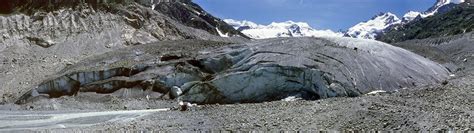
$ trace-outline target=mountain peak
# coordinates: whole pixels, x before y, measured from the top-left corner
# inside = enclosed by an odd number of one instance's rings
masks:
[[[285,22],[273,22],[268,26],[271,26],[277,28],[288,28],[295,27],[308,28],[312,28],[308,23],[304,22],[297,22],[291,21],[287,21]]]
[[[430,8],[427,11],[423,12],[410,11],[404,15],[402,19],[399,19],[395,14],[388,12],[386,13],[382,12],[378,14],[373,17],[368,21],[360,23],[352,27],[346,32],[345,36],[353,37],[355,38],[376,39],[379,34],[384,33],[385,30],[390,27],[394,27],[396,25],[402,24],[406,24],[414,20],[425,18],[436,14],[441,13],[447,12],[453,8],[457,4],[465,2],[465,0],[437,0],[437,2]]]
[[[434,15],[435,14],[439,12],[440,12],[440,10],[449,5],[464,3],[466,1],[464,0],[437,0],[437,1],[434,5],[421,15],[423,18]]]
[[[423,12],[410,11],[404,15],[403,19],[404,23],[407,23],[412,21],[416,19],[417,17],[424,18],[431,16],[437,13],[441,13],[449,11],[453,6],[454,5],[465,2],[465,0],[437,0],[437,2],[430,8],[427,11]]]
[[[382,17],[393,16],[397,17],[396,16],[396,15],[390,12],[381,12],[379,13],[372,18]]]
[[[401,21],[395,14],[388,12],[386,13],[380,13],[372,18],[371,20],[364,22],[362,22],[350,28],[346,34],[346,36],[357,38],[371,39],[375,39],[377,36],[377,34],[381,32],[388,27],[397,24],[401,23]]]
[[[259,25],[253,22],[247,20],[237,21],[239,20],[229,19],[224,19],[224,23],[225,22],[230,25],[236,29],[238,29],[242,27],[255,28],[261,27],[263,25]]]
[[[405,23],[408,22],[415,20],[417,17],[421,17],[422,13],[414,11],[410,11],[403,16],[403,20]]]

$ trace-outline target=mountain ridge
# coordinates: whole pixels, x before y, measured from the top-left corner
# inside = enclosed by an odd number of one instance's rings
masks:
[[[135,4],[150,8],[163,14],[187,26],[204,30],[214,35],[224,37],[219,34],[219,32],[223,32],[229,36],[237,36],[249,38],[235,30],[220,19],[213,16],[208,13],[198,5],[189,0],[181,0],[167,1],[155,0],[157,1],[149,0],[17,0],[13,1],[7,0],[2,0],[0,7],[0,14],[20,14],[33,15],[39,12],[50,12],[62,9],[69,9],[90,8],[90,10],[103,10],[109,12],[122,12],[117,10],[120,6],[124,7]]]
[[[380,13],[374,17],[367,21],[359,23],[348,29],[344,36],[356,38],[371,39],[377,39],[389,29],[396,29],[396,28],[409,23],[413,21],[423,19],[437,14],[441,14],[449,11],[454,8],[457,4],[464,3],[464,0],[438,0],[434,5],[424,12],[410,11],[404,14],[403,18],[399,18],[394,14],[389,12],[385,13]],[[380,14],[389,14],[386,16],[390,16],[393,18],[384,17],[380,18]]]
[[[308,23],[302,22],[287,21],[285,22],[273,22],[267,25],[257,24],[253,22],[245,20],[241,21],[230,19],[223,20],[238,30],[249,37],[255,39],[279,38],[280,37],[311,37],[334,36],[342,36],[342,33],[334,32],[330,30],[317,30],[311,27]]]
[[[387,13],[380,13],[369,20],[364,22],[362,22],[348,29],[348,30],[345,34],[346,37],[360,38],[367,39],[374,39],[378,36],[377,35],[383,32],[383,30],[393,25],[398,24],[402,22],[395,14],[389,12]]]
[[[421,39],[437,37],[442,37],[460,34],[467,33],[471,32],[474,28],[474,7],[467,3],[463,3],[456,6],[449,11],[442,14],[438,14],[403,25],[401,25],[387,29],[385,33],[380,36],[377,40],[378,40],[390,43],[399,42],[407,40],[417,39]]]

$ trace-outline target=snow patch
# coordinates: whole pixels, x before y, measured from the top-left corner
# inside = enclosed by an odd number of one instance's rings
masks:
[[[155,5],[154,0],[150,0],[151,5],[152,7],[151,6],[152,10],[155,10],[156,4]]]
[[[346,36],[352,37],[355,38],[372,39],[376,39],[377,36],[384,32],[387,28],[392,26],[396,24],[405,24],[410,22],[418,18],[424,18],[437,14],[438,12],[442,7],[452,3],[457,4],[465,2],[465,0],[437,0],[437,3],[432,7],[426,11],[422,12],[410,11],[403,16],[402,20],[401,20],[395,15],[389,12],[387,13],[381,14],[375,17],[368,21],[360,23],[352,27],[346,32]]]
[[[304,100],[300,97],[294,96],[290,96],[281,100],[282,101],[287,101],[288,102],[295,101]]]
[[[229,37],[228,33],[223,34],[218,28],[217,26],[216,29],[216,30],[221,37]]]
[[[373,91],[366,94],[369,95],[374,95],[382,93],[387,93],[387,91],[381,90],[375,90],[377,91]]]
[[[407,22],[411,22],[412,21],[417,17],[422,15],[422,13],[414,11],[410,11],[403,16],[403,21]]]

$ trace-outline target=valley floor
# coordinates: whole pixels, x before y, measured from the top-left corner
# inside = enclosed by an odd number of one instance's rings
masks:
[[[24,130],[39,129],[76,130],[168,130],[176,131],[213,130],[270,130],[274,129],[289,130],[411,130],[455,130],[459,131],[472,130],[474,125],[474,93],[474,75],[452,78],[447,85],[437,85],[418,88],[414,91],[403,90],[389,94],[366,95],[361,97],[347,98],[333,98],[314,101],[281,101],[251,104],[215,105],[194,106],[187,111],[170,110],[158,111],[151,110],[131,111],[128,115],[110,111],[123,109],[121,105],[133,103],[139,105],[150,104],[152,108],[164,108],[176,106],[178,104],[173,102],[156,101],[149,103],[145,99],[128,101],[118,100],[111,100],[119,103],[114,107],[103,107],[102,112],[90,111],[95,117],[76,117],[68,119],[57,119],[57,121],[48,121],[42,124],[26,126],[0,126],[0,130],[12,130],[20,129]],[[89,112],[84,110],[78,111],[81,107],[90,108],[93,103],[83,105],[77,104],[61,111],[38,111],[47,114],[57,114],[66,113],[77,114],[77,112]],[[0,112],[0,122],[11,119],[11,113]],[[150,106],[134,107],[128,109],[143,109]],[[72,99],[65,98],[59,101],[74,102]],[[31,121],[45,118],[31,118],[24,121]],[[107,111],[111,114],[103,114]],[[117,117],[123,120],[117,121]],[[27,111],[23,114],[32,113]]]
[[[286,102],[282,101],[254,104],[220,105],[215,105],[198,107],[186,112],[173,111],[157,113],[131,122],[126,124],[103,124],[106,126],[97,126],[94,128],[117,129],[153,129],[176,130],[206,130],[210,129],[231,130],[269,130],[273,129],[292,130],[323,130],[328,129],[339,130],[344,129],[367,130],[470,130],[474,129],[474,106],[472,101],[474,101],[474,77],[472,76],[461,77],[453,79],[446,85],[433,86],[421,88],[415,91],[402,91],[391,94],[385,94],[374,96],[367,96],[351,98],[335,98],[312,101],[302,101]]]

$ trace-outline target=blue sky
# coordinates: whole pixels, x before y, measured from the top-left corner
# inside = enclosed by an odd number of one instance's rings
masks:
[[[313,28],[320,29],[330,29],[336,31],[340,29],[345,30],[360,22],[365,21],[371,18],[375,15],[381,12],[391,12],[401,17],[407,12],[411,10],[416,11],[425,11],[434,4],[437,0],[193,0],[213,15],[223,19],[247,20],[255,22],[259,24],[268,24],[272,22],[280,22],[289,20],[305,22],[309,23]]]

